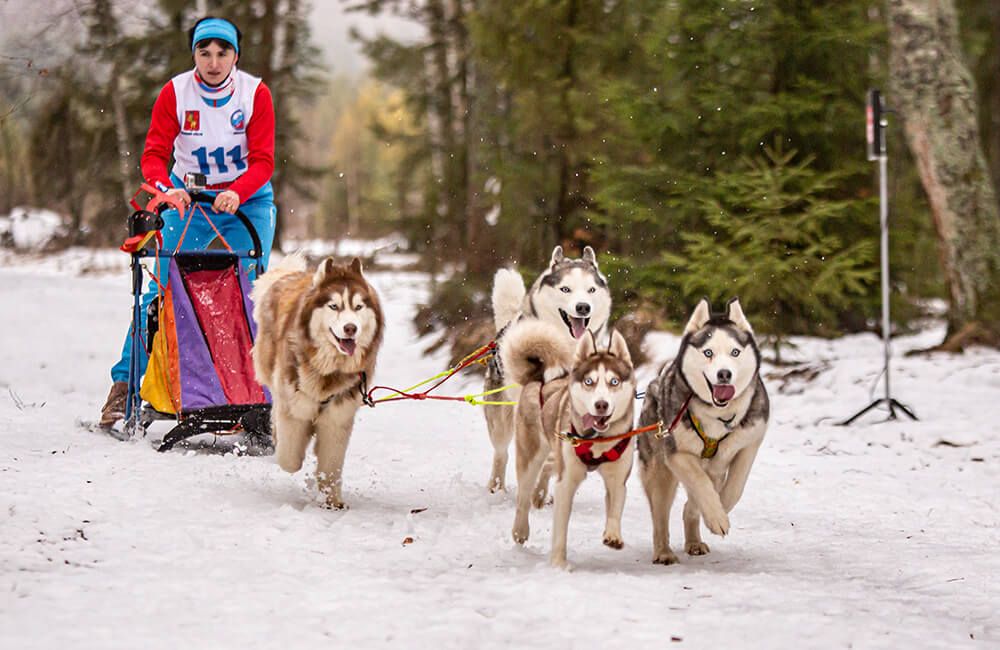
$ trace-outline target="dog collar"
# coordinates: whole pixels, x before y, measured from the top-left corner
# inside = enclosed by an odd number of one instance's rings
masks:
[[[580,442],[574,445],[574,450],[578,458],[591,469],[595,469],[600,465],[606,462],[613,462],[618,460],[627,449],[632,439],[633,438],[625,438],[621,440],[614,446],[606,451],[598,457],[594,457],[592,447],[596,442],[600,442],[600,437],[591,441]],[[580,436],[572,425],[570,435],[579,440]]]
[[[702,458],[709,459],[713,458],[716,454],[720,443],[731,434],[728,432],[721,438],[716,439],[708,437],[705,433],[699,421],[692,411],[688,409],[687,414],[689,421],[703,443],[703,449],[701,455]]]
[[[364,370],[358,373],[358,384],[340,391],[336,391],[324,399],[319,402],[317,418],[330,403],[335,399],[341,398],[346,395],[355,390],[359,391],[362,401],[366,405],[373,407],[374,403],[368,390],[367,374]],[[299,383],[296,380],[295,387],[295,392],[301,392]]]

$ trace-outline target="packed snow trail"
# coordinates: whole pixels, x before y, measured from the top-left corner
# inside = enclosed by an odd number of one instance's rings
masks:
[[[900,351],[939,340],[940,328],[895,342],[894,395],[915,409],[922,420],[878,423],[878,413],[849,429],[832,424],[870,402],[869,390],[881,366],[881,342],[872,335],[799,342],[798,357],[830,364],[812,383],[768,381],[774,418],[726,540],[705,534],[713,553],[696,559],[682,554],[681,494],[672,513],[672,544],[682,563],[669,567],[651,564],[651,523],[637,471],[631,474],[623,524],[626,547],[618,552],[601,545],[605,502],[601,481],[592,476],[580,487],[570,524],[569,573],[547,567],[552,508],[531,512],[531,538],[523,549],[510,540],[515,494],[487,494],[491,449],[479,409],[451,402],[395,402],[361,410],[345,463],[346,512],[323,509],[311,479],[313,465],[292,476],[281,471],[271,457],[241,457],[208,450],[156,454],[148,439],[124,443],[85,430],[77,421],[96,419],[129,314],[128,274],[81,277],[40,264],[11,266],[0,271],[0,631],[9,648],[291,648],[325,642],[325,647],[720,648],[946,648],[1000,645],[1000,428],[994,415],[1000,388],[1000,353],[980,349],[957,356],[903,358]],[[424,357],[409,320],[425,293],[424,276],[388,271],[371,275],[385,306],[388,326],[376,381],[407,386],[444,368],[442,356]],[[678,338],[656,333],[646,343],[658,362],[673,355]],[[477,391],[476,378],[446,383],[450,394]],[[657,366],[649,364],[640,375],[643,388]]]

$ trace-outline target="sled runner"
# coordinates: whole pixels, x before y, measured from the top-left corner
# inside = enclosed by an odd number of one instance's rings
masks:
[[[145,186],[155,196],[145,210],[136,210],[129,219],[129,237],[121,248],[132,255],[133,293],[132,345],[133,349],[126,406],[124,432],[129,438],[145,431],[154,420],[172,419],[178,423],[166,434],[157,450],[166,451],[184,439],[204,433],[225,434],[245,433],[252,446],[270,448],[270,394],[256,381],[250,352],[256,333],[250,298],[250,281],[245,267],[251,262],[263,273],[261,244],[254,226],[241,211],[235,213],[249,232],[254,247],[247,251],[226,250],[190,251],[164,251],[160,249],[161,211],[169,206],[165,195]],[[157,284],[157,295],[150,305],[145,333],[141,326],[142,258],[156,256],[158,264],[168,264],[166,285]],[[191,191],[192,202],[185,219],[210,218],[201,204],[213,204],[213,196]],[[139,380],[139,345],[145,345],[150,359],[140,387]]]

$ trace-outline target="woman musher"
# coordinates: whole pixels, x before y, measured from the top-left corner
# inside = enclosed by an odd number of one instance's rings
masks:
[[[240,52],[241,32],[232,22],[209,16],[198,21],[188,33],[195,69],[177,75],[164,85],[155,102],[141,160],[142,177],[161,191],[178,199],[187,208],[191,202],[184,178],[204,180],[204,192],[215,197],[211,208],[204,208],[225,242],[234,250],[252,249],[250,233],[234,214],[239,208],[256,228],[262,246],[262,263],[266,269],[275,231],[276,213],[270,179],[273,173],[275,119],[270,89],[259,79],[237,68]],[[162,215],[165,224],[162,230],[164,250],[180,250],[204,250],[218,235],[206,219],[192,215],[190,225],[177,210],[165,210]],[[130,327],[119,360],[111,369],[112,386],[101,414],[100,427],[109,429],[124,416],[133,334]],[[142,299],[140,335],[144,335],[147,309],[157,293],[157,283],[152,280]],[[166,285],[168,264],[159,264],[159,283]],[[148,357],[141,345],[140,375],[145,373]],[[257,273],[252,263],[248,271],[253,278]]]

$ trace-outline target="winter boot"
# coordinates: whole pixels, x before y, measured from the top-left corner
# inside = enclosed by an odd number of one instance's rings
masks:
[[[102,429],[111,429],[118,420],[124,419],[128,386],[127,382],[115,381],[112,386],[106,401],[102,409],[99,425]]]

